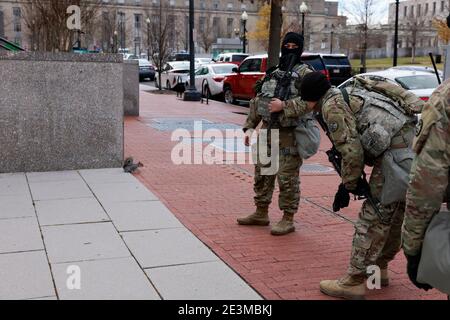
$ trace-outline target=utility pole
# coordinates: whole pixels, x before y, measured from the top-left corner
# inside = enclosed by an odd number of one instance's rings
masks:
[[[189,0],[189,39],[190,47],[189,45],[190,55],[190,81],[189,86],[185,92],[183,98],[184,101],[201,101],[201,93],[196,90],[195,83],[195,48],[193,30],[194,32],[194,0]]]
[[[399,0],[396,0],[396,11],[395,16],[396,14],[395,20],[395,24],[394,43],[394,48],[393,65],[394,67],[397,66],[398,60],[398,31],[399,13]]]

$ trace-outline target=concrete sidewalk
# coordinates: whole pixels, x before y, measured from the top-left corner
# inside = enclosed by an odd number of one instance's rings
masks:
[[[148,190],[136,178],[120,169],[103,169],[59,172],[39,173],[0,174],[0,299],[225,299],[260,299],[259,295],[175,218],[173,214]],[[80,290],[76,285],[79,274]]]

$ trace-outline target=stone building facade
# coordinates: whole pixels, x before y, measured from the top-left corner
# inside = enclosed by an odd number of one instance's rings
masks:
[[[410,56],[414,53],[417,57],[425,55],[429,52],[440,53],[444,44],[438,37],[436,29],[433,26],[433,19],[436,18],[444,19],[449,15],[450,1],[446,0],[409,0],[405,1],[401,1],[399,5],[399,38],[398,47],[400,56]],[[393,33],[395,21],[395,3],[390,3],[389,10],[388,28],[391,32],[388,34],[387,45],[387,55],[392,56],[394,45],[394,35]]]
[[[163,1],[165,14],[170,14],[170,21],[174,25],[169,35],[170,46],[173,51],[187,50],[188,40],[188,0],[102,0],[102,5],[98,12],[97,23],[87,32],[82,37],[82,43],[91,50],[106,51],[111,51],[112,44],[116,40],[119,47],[126,48],[132,53],[144,53],[147,49],[147,17],[152,21],[158,18],[160,2]],[[197,53],[206,53],[202,45],[202,38],[206,34],[212,36],[213,42],[208,49],[208,55],[213,51],[237,51],[242,50],[242,29],[241,15],[245,10],[248,14],[247,30],[250,32],[254,30],[262,2],[257,0],[195,0],[195,32]],[[346,24],[346,18],[338,15],[338,3],[321,0],[310,0],[305,2],[310,9],[305,16],[305,28],[306,50],[328,52],[331,46],[339,50],[339,38],[333,35]],[[0,0],[0,35],[21,45],[28,50],[32,49],[30,32],[24,22],[24,16],[23,3],[28,0]],[[292,26],[298,26],[299,32],[302,18],[299,8],[301,1],[288,0],[283,9],[284,18]],[[258,53],[265,50],[258,41],[249,40],[247,52]],[[112,28],[105,25],[112,23]]]

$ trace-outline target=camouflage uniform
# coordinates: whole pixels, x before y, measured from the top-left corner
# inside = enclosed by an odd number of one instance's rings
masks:
[[[360,283],[364,282],[368,266],[377,265],[383,270],[387,269],[388,263],[393,259],[400,249],[401,244],[400,237],[405,205],[404,202],[397,202],[384,206],[378,203],[383,188],[384,178],[382,170],[382,165],[383,154],[375,158],[369,155],[363,148],[360,138],[362,133],[357,131],[358,125],[355,115],[363,107],[363,102],[359,97],[353,96],[349,90],[350,105],[346,103],[341,93],[332,88],[325,95],[319,103],[321,107],[323,117],[330,131],[331,138],[336,148],[342,155],[342,180],[347,190],[355,190],[359,179],[362,175],[365,165],[373,166],[369,184],[372,197],[378,202],[377,207],[380,213],[390,221],[389,223],[382,222],[374,207],[366,200],[363,204],[355,227],[350,264],[347,274]],[[414,123],[407,123],[396,136],[392,138],[390,148],[411,148],[414,127]],[[385,83],[384,86],[389,89],[389,93],[400,100],[421,103],[417,97],[398,86]]]
[[[302,164],[302,160],[296,148],[296,141],[294,131],[298,122],[298,118],[309,112],[306,105],[299,97],[299,93],[302,77],[306,74],[312,71],[305,65],[298,65],[294,67],[294,71],[298,71],[298,78],[292,81],[291,86],[291,99],[284,102],[284,106],[279,118],[279,126],[275,128],[279,130],[279,146],[280,150],[279,159],[279,169],[277,175],[262,175],[261,170],[262,166],[259,162],[255,164],[254,190],[255,194],[254,201],[257,208],[266,208],[271,204],[276,178],[280,189],[279,200],[279,207],[285,214],[294,215],[298,210],[300,198],[299,182],[299,169]],[[267,81],[269,80],[269,76],[256,83],[261,90],[255,98],[250,101],[250,107],[249,114],[243,128],[244,132],[250,129],[255,129],[262,120],[262,125],[261,129],[269,129],[270,115],[267,108],[269,103],[273,96],[265,94]],[[271,143],[269,138],[267,147],[269,154],[271,149]],[[283,71],[276,69],[272,74]]]
[[[410,185],[407,193],[405,217],[402,234],[404,252],[410,256],[415,256],[420,253],[426,230],[433,216],[438,213],[444,200],[449,201],[446,189],[449,183],[450,153],[450,127],[449,123],[450,113],[450,79],[442,84],[433,94],[423,111],[414,142],[414,150],[417,155],[413,163],[410,176]]]

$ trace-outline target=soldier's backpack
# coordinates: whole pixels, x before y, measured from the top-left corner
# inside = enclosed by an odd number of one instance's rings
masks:
[[[385,95],[369,89],[365,87],[363,83],[356,82],[354,86],[341,89],[343,95],[346,102],[350,105],[349,95],[356,97],[363,102],[360,109],[354,114],[357,121],[357,129],[360,134],[361,143],[365,151],[374,158],[378,157],[386,151],[391,145],[392,138],[397,135],[406,123],[415,123],[416,117],[406,110],[397,102],[393,99]]]
[[[417,279],[420,283],[425,283],[430,285],[449,295],[450,295],[450,211],[442,210],[433,217],[427,229],[422,246],[421,258],[418,270]]]

